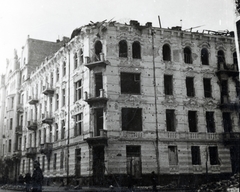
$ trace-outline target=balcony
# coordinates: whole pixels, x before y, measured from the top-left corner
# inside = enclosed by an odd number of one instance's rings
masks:
[[[89,133],[84,135],[84,140],[87,141],[87,142],[89,146],[103,145],[105,145],[103,146],[108,145],[107,140],[108,140],[107,135],[107,131],[102,129],[100,129],[100,134],[97,136],[93,136],[93,134],[94,133],[90,132]]]
[[[222,97],[222,101],[220,105],[219,103],[219,108],[222,110],[226,109],[227,110],[236,111],[240,110],[240,103],[236,102],[230,102],[227,95],[222,95],[224,96],[220,96]]]
[[[92,58],[88,57],[86,57],[86,62],[88,62],[84,65],[91,70],[96,67],[101,67],[105,68],[107,64],[108,65],[110,64],[109,61],[105,60],[104,58],[104,54],[102,53],[101,52],[99,56],[95,55],[92,56]]]
[[[35,158],[35,157],[37,153],[37,148],[35,147],[29,147],[28,149],[27,147],[26,156],[28,158]]]
[[[33,105],[37,104],[39,100],[38,101],[37,97],[33,97],[29,96],[28,101],[29,104],[32,105]]]
[[[18,104],[17,107],[17,112],[22,113],[23,113],[24,109],[23,111],[23,104]]]
[[[51,154],[53,147],[53,143],[43,143],[45,144],[41,144],[40,149],[40,153],[44,154],[49,158]]]
[[[43,92],[41,92],[45,95],[52,97],[54,93],[54,91],[55,91],[51,85],[48,85],[43,87]]]
[[[226,133],[223,133],[223,140],[225,145],[240,145],[240,132],[230,132]]]
[[[216,73],[216,74],[220,80],[221,79],[223,79],[221,78],[227,75],[228,76],[235,77],[239,75],[239,72],[237,68],[237,65],[235,64],[230,65],[225,63],[219,63],[218,65],[218,69]]]
[[[54,119],[53,114],[51,112],[47,112],[43,114],[42,115],[42,123],[51,124],[53,123]]]
[[[22,135],[22,126],[17,126],[15,130],[16,134],[21,135]]]
[[[108,100],[108,99],[109,98],[105,97],[105,93],[104,89],[100,89],[100,95],[96,97],[89,97],[88,93],[86,92],[85,91],[84,99],[90,106],[90,107],[94,106],[95,107],[104,107],[106,104]]]
[[[29,121],[28,122],[28,126],[26,127],[30,130],[34,130],[33,131],[37,130],[37,121],[31,120]]]

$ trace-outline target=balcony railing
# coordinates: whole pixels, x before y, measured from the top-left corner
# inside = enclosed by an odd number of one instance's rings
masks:
[[[28,121],[28,126],[26,127],[30,130],[34,130],[33,131],[37,130],[37,121],[33,120],[29,120],[31,121]]]
[[[101,53],[98,55],[94,54],[91,59],[90,57],[85,57],[86,62],[85,66],[87,67],[91,70],[96,67],[106,67],[106,65],[109,65],[109,62],[105,60],[104,55],[105,54]]]
[[[86,91],[84,94],[84,100],[91,106],[89,107],[96,106],[105,106],[106,102],[107,104],[108,99],[105,95],[105,91],[104,89],[100,89],[100,93],[99,96],[90,96]]]
[[[53,123],[54,119],[53,114],[51,112],[47,112],[43,114],[42,115],[42,123],[51,124]]]
[[[15,130],[16,134],[21,135],[22,133],[22,126],[17,126]]]
[[[227,74],[226,75],[234,77],[238,76],[239,72],[237,68],[237,65],[235,64],[230,65],[223,62],[222,62],[218,64],[218,69],[216,73],[219,78],[221,78],[221,75]]]
[[[28,101],[28,102],[30,105],[34,105],[38,103],[39,101],[36,96],[32,97],[33,96],[29,96]]]
[[[35,147],[29,147],[28,149],[27,147],[26,154],[27,158],[34,158],[36,156],[37,152],[37,148]]]
[[[51,85],[46,85],[48,86],[43,86],[43,94],[49,96],[53,96],[54,92],[55,91]]]
[[[84,135],[84,140],[86,140],[89,145],[89,146],[98,145],[107,145],[107,141],[108,139],[107,134],[107,130],[100,129],[100,134],[96,136],[93,136],[95,135],[91,132],[88,132],[90,133]]]
[[[226,133],[223,133],[223,140],[226,145],[240,145],[240,132],[230,132]]]

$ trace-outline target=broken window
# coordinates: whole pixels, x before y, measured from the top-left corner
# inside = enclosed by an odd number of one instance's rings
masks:
[[[210,161],[210,165],[219,165],[220,164],[218,154],[218,148],[216,147],[209,147],[209,153]]]
[[[211,97],[212,95],[211,83],[211,79],[209,78],[205,78],[203,79],[204,89],[204,96],[207,98]]]
[[[178,165],[178,159],[177,146],[168,146],[168,150],[169,160],[169,165]]]
[[[103,88],[103,84],[102,73],[95,73],[95,97],[99,97],[100,95],[100,93]]]
[[[195,111],[188,111],[188,117],[189,131],[192,132],[197,132],[198,131],[197,128],[197,112]]]
[[[75,149],[75,174],[78,178],[81,174],[81,149]]]
[[[94,132],[94,136],[100,136],[100,130],[104,129],[103,128],[103,122],[104,124],[103,117],[103,108],[96,108],[95,111],[95,121]]]
[[[142,109],[140,108],[122,108],[122,130],[125,131],[142,131]]]
[[[167,131],[175,131],[175,111],[173,110],[167,109],[166,112],[166,125]]]
[[[95,46],[95,57],[94,61],[100,61],[100,53],[102,53],[102,43],[100,41],[96,41]]]
[[[61,129],[62,127],[61,132],[61,139],[64,139],[65,137],[65,129],[66,131],[65,127],[66,129],[65,125],[65,121],[63,119],[61,122],[61,127],[62,125]]]
[[[82,97],[82,80],[78,80],[80,81],[75,82],[75,101],[80,100]]]
[[[223,112],[222,114],[223,120],[224,132],[228,133],[231,132],[232,132],[232,127],[231,114],[228,112]]]
[[[121,76],[121,93],[138,94],[140,94],[140,74],[136,73],[122,73],[120,74]]]
[[[192,160],[192,165],[201,165],[201,160],[200,151],[200,147],[198,146],[191,146],[191,150]]]
[[[211,112],[207,111],[206,114],[206,120],[207,132],[211,133],[215,133],[215,125],[214,116],[214,112]]]
[[[192,77],[186,77],[186,82],[187,96],[190,97],[194,97],[195,96],[194,83],[194,78]]]
[[[83,114],[82,113],[78,113],[80,114],[75,115],[75,129],[74,133],[75,131],[75,136],[81,135],[82,134],[83,120]]]
[[[141,59],[141,47],[140,42],[136,41],[134,43],[133,41],[132,48],[132,58],[137,59]]]
[[[202,65],[209,65],[209,56],[208,49],[204,48],[201,50],[201,59]]]
[[[162,49],[163,59],[165,61],[171,61],[171,50],[169,45],[168,44],[164,44]]]
[[[74,59],[74,69],[76,69],[78,65],[78,56],[76,52],[74,55],[73,61]]]
[[[128,49],[127,42],[125,40],[121,40],[119,43],[119,57],[127,57],[128,55]]]
[[[217,53],[218,65],[222,64],[221,63],[225,64],[225,59],[224,52],[221,50],[220,49]]]
[[[189,47],[185,47],[184,50],[184,62],[188,64],[192,64],[192,56],[191,49]]]
[[[173,95],[173,80],[172,75],[164,75],[164,89],[165,95]]]
[[[141,176],[141,146],[126,146],[127,165],[127,174],[131,175],[134,178],[140,178]]]

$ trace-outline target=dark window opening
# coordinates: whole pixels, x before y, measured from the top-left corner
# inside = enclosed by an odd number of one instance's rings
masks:
[[[95,109],[95,123],[94,132],[94,136],[100,136],[100,130],[104,129],[103,128],[104,119],[103,118],[103,108],[99,108]]]
[[[82,134],[83,120],[83,115],[84,114],[80,113],[76,115],[75,116],[75,124],[76,122],[75,126],[75,130],[74,133],[75,131],[75,136],[81,135]]]
[[[194,97],[195,96],[194,83],[194,78],[192,77],[186,77],[186,82],[187,96],[190,97]]]
[[[163,60],[166,61],[171,61],[171,50],[169,45],[168,44],[164,44],[166,45],[163,45],[162,52],[163,56]]]
[[[168,146],[169,161],[169,165],[178,165],[178,159],[177,146]]]
[[[206,112],[206,118],[207,132],[211,133],[215,133],[215,125],[214,116],[214,112]]]
[[[134,178],[140,178],[141,176],[141,168],[142,170],[141,163],[141,146],[126,146],[127,165],[127,174],[131,175]]]
[[[95,46],[95,61],[100,61],[100,53],[102,53],[102,43],[100,41],[96,41]]]
[[[197,112],[195,111],[188,111],[188,116],[189,130],[191,132],[197,132],[198,131],[197,128]]]
[[[237,53],[235,51],[233,54],[233,64],[237,66],[238,67]]]
[[[222,63],[225,64],[225,59],[224,52],[221,50],[219,50],[217,54],[218,61],[218,65]]]
[[[75,149],[75,174],[77,177],[81,176],[81,149]]]
[[[102,91],[99,91],[103,89],[103,82],[102,73],[96,73],[95,76],[95,97],[99,97],[100,96],[100,92]]]
[[[135,41],[132,45],[132,57],[135,59],[141,59],[141,46],[139,42]]]
[[[45,156],[42,156],[42,172],[46,171],[45,170]]]
[[[119,43],[119,57],[127,57],[128,55],[128,49],[127,42],[125,40],[121,40]]]
[[[83,57],[84,59],[83,49],[80,49],[80,53],[79,51],[80,55],[80,64],[83,64],[83,60],[84,62]]]
[[[134,73],[123,73],[119,74],[121,75],[121,93],[127,93],[136,94],[140,94],[140,74]]]
[[[172,75],[164,75],[164,89],[165,95],[173,95],[173,79]]]
[[[57,165],[56,167],[57,163],[57,154],[55,152],[54,156],[53,167],[54,170],[56,170],[56,169]]]
[[[61,122],[62,127],[61,134],[61,139],[64,139],[65,137],[65,129],[66,131],[65,122],[63,119]]]
[[[64,60],[63,65],[63,76],[67,75],[66,74],[66,62]]]
[[[74,55],[74,59],[73,57],[74,61],[74,69],[76,69],[78,65],[78,56],[76,52]]]
[[[56,122],[55,127],[55,141],[59,140],[58,139],[58,132],[59,134],[58,128],[58,124]]]
[[[66,93],[65,89],[62,89],[62,106],[65,106],[66,98]],[[46,106],[46,105],[45,104],[45,106]]]
[[[191,49],[189,47],[185,47],[184,50],[184,62],[188,64],[192,64],[192,56]]]
[[[209,65],[209,54],[207,49],[205,48],[204,47],[201,51],[201,59],[202,65]]]
[[[204,96],[207,98],[211,97],[212,95],[211,83],[211,79],[207,78],[205,78],[203,79],[204,89]]]
[[[175,131],[175,112],[176,111],[167,109],[166,112],[166,123],[167,131]]]
[[[142,131],[142,109],[138,108],[122,108],[122,130],[125,131]]]
[[[64,165],[64,151],[61,151],[60,156],[60,169],[63,169]]]
[[[228,112],[223,112],[222,114],[223,120],[224,132],[227,133],[232,132],[232,127],[231,114]]]
[[[226,80],[222,80],[221,83],[221,102],[224,103],[228,103],[228,81]]]
[[[217,147],[209,147],[210,164],[213,165],[219,165],[220,164],[218,155],[218,151]]]
[[[191,146],[191,150],[192,160],[192,165],[201,165],[201,161],[200,150],[199,146]]]

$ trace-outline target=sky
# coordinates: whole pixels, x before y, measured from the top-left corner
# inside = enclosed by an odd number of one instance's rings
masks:
[[[73,30],[88,23],[112,19],[118,22],[127,23],[131,20],[138,20],[141,25],[145,25],[146,22],[152,22],[154,27],[159,27],[158,15],[160,16],[161,26],[164,28],[175,26],[182,26],[182,29],[188,29],[192,27],[200,32],[204,29],[213,30],[227,30],[231,31],[235,30],[234,23],[235,19],[234,10],[234,0],[0,0],[0,40],[1,44],[0,49],[0,75],[5,72],[6,59],[12,59],[15,48],[19,57],[21,54],[21,47],[24,46],[28,35],[32,38],[51,41],[61,40],[63,36],[70,37]]]

